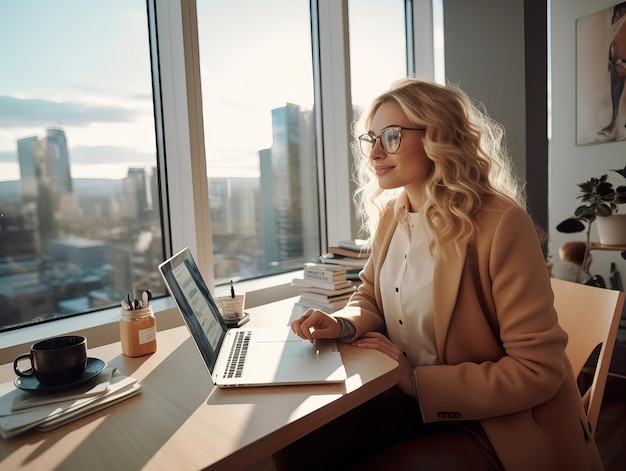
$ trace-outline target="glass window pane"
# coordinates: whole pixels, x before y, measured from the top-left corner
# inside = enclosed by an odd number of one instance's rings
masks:
[[[248,278],[300,268],[304,261],[317,259],[320,251],[317,171],[313,109],[314,100],[311,43],[311,20],[308,0],[286,0],[225,2],[220,0],[198,0],[198,21],[206,151],[215,276],[217,285],[232,279]]]
[[[359,114],[368,106],[375,96],[386,90],[393,82],[407,76],[406,37],[404,0],[387,0],[383,2],[376,0],[349,0],[348,6],[349,12],[351,90],[353,105],[353,109],[357,109]]]
[[[3,2],[0,8],[0,219],[0,330],[119,304],[125,293],[150,289],[157,295],[164,292],[156,266],[163,259],[162,238],[157,179],[152,82],[145,0],[113,0],[102,2],[33,0],[26,2]]]

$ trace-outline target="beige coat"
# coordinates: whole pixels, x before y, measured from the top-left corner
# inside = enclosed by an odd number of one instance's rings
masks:
[[[420,406],[426,422],[479,419],[506,470],[594,470],[603,468],[584,413],[575,379],[564,351],[568,335],[558,326],[548,272],[533,223],[525,211],[508,200],[485,202],[478,221],[478,236],[458,252],[448,248],[445,262],[435,263],[433,300],[436,343],[442,365],[417,367],[416,374]],[[372,256],[360,276],[364,282],[347,307],[338,314],[354,323],[358,335],[368,331],[384,331],[379,273],[398,222],[391,203],[382,217],[372,245]],[[395,212],[400,216],[403,197],[396,202]]]

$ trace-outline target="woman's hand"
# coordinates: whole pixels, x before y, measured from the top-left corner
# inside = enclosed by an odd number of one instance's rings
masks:
[[[375,349],[387,355],[399,363],[400,377],[398,386],[403,393],[412,396],[414,395],[413,386],[413,369],[401,350],[383,334],[378,332],[369,332],[364,334],[352,343],[357,347],[362,348]]]
[[[295,319],[291,324],[291,328],[295,334],[302,338],[312,342],[316,339],[326,338],[331,339],[338,338],[341,334],[342,329],[338,320],[322,311],[315,309],[308,309],[303,315]]]

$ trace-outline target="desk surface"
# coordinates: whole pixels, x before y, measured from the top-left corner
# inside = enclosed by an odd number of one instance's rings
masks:
[[[214,387],[185,326],[157,333],[158,348],[156,353],[144,357],[129,358],[122,355],[119,342],[89,350],[89,356],[101,358],[127,375],[137,378],[143,386],[142,394],[46,433],[31,431],[7,440],[0,439],[0,469],[22,470],[75,469],[103,470],[120,469],[168,470],[205,469],[242,469],[253,465],[279,449],[397,383],[397,363],[379,352],[359,349],[345,343],[339,346],[348,376],[345,384],[221,389]],[[291,315],[294,298],[250,310],[251,318],[249,325],[285,325]],[[11,364],[0,365],[0,383],[15,379]]]

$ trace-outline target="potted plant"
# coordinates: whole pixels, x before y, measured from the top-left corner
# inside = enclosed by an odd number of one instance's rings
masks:
[[[574,211],[574,216],[563,221],[556,227],[559,232],[568,233],[581,232],[586,229],[586,239],[584,256],[576,280],[578,282],[582,271],[588,276],[587,282],[591,284],[599,284],[601,277],[591,275],[589,271],[589,262],[591,242],[590,233],[593,222],[597,220],[599,225],[610,219],[618,210],[618,206],[626,202],[626,185],[620,185],[616,187],[608,181],[608,175],[603,175],[599,178],[592,177],[587,181],[578,184],[580,192],[577,198],[583,203]],[[624,224],[616,233],[626,235],[626,217],[620,217]],[[626,166],[622,169],[610,169],[626,179]],[[601,240],[601,243],[608,243],[612,245],[622,245],[615,243],[615,238],[608,241]],[[626,259],[626,250],[621,255]]]
[[[613,201],[611,201],[612,208],[614,208],[613,212],[606,216],[603,214],[598,214],[597,221],[597,226],[600,244],[614,246],[626,246],[626,213],[622,213],[618,214],[618,205],[626,202],[626,186],[621,185],[615,189]],[[622,170],[613,170],[626,178],[626,167]]]

